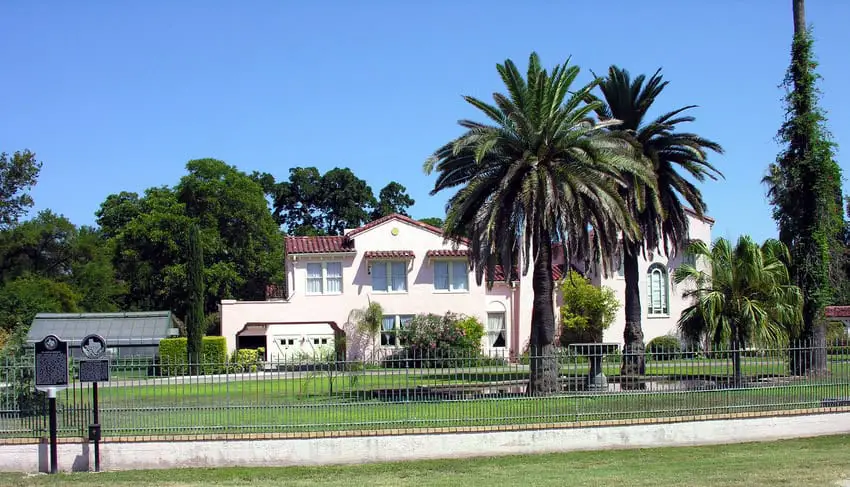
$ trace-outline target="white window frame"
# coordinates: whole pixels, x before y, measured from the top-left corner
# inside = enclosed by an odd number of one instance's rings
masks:
[[[647,311],[649,317],[669,317],[669,296],[670,292],[669,277],[669,273],[664,265],[658,263],[654,263],[649,266],[646,274],[647,282]],[[659,307],[654,306],[653,301],[653,293],[654,289],[653,280],[653,275],[659,275],[661,298]]]
[[[382,348],[402,348],[399,337],[399,333],[403,328],[403,324],[410,321],[415,316],[412,314],[386,314],[382,316],[381,330],[379,332],[380,336],[378,342]],[[393,317],[393,328],[389,330],[384,329],[384,318],[389,318]],[[384,334],[390,334],[393,338],[394,343],[385,344],[383,338]]]
[[[485,325],[485,336],[487,339],[487,348],[493,350],[502,350],[508,348],[508,337],[507,314],[505,311],[493,311],[491,312],[487,312],[487,322]],[[491,316],[501,316],[502,320],[502,330],[496,331],[490,329],[490,320]],[[504,336],[504,346],[498,346],[492,345],[500,331]]]
[[[307,262],[305,266],[305,295],[313,296],[328,295],[339,295],[343,294],[344,278],[344,269],[341,261],[322,261],[320,262]],[[310,292],[308,283],[312,279],[319,279],[310,277],[309,268],[312,265],[321,265],[322,272],[321,279],[321,292]],[[328,266],[334,264],[339,264],[340,274],[339,278],[340,282],[338,292],[328,292],[328,283],[329,279],[336,279],[328,277]]]
[[[400,260],[375,260],[370,263],[372,278],[372,290],[374,293],[389,294],[407,294],[409,291],[409,276],[408,261]],[[392,289],[392,264],[402,264],[404,271],[404,289],[402,290]],[[386,273],[386,289],[376,289],[374,285],[374,269],[379,266],[384,266]]]
[[[437,259],[433,261],[434,277],[434,293],[470,293],[469,265],[467,260],[455,259]],[[443,289],[437,288],[437,264],[447,264],[448,280],[448,289]],[[455,266],[462,266],[465,272],[465,280],[466,288],[461,288],[455,287],[454,270]]]

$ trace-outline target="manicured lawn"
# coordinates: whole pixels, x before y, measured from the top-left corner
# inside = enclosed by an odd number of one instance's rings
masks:
[[[681,380],[692,381],[699,378],[722,382],[732,372],[724,360],[677,360],[648,363],[648,375],[655,375],[648,392],[570,393],[548,398],[529,398],[521,395],[515,386],[527,380],[528,371],[518,365],[451,369],[375,369],[330,377],[326,372],[304,373],[227,375],[115,381],[100,390],[100,420],[105,436],[228,433],[329,431],[425,427],[505,425],[680,416],[819,407],[825,398],[850,398],[850,362],[830,361],[831,376],[822,381],[770,377],[784,372],[784,361],[766,358],[746,358],[743,371],[749,380],[767,376],[765,380],[740,389],[669,390]],[[59,393],[59,429],[62,436],[83,436],[90,421],[90,390],[76,386]],[[17,419],[10,415],[0,415],[0,437],[41,436],[46,426],[45,416]],[[583,380],[587,365],[565,366],[561,372],[577,381]],[[677,380],[663,381],[657,375],[666,375]],[[606,364],[615,372],[618,364]],[[688,386],[705,384],[697,381]]]
[[[656,487],[663,486],[713,487],[786,485],[791,486],[834,486],[844,479],[850,479],[849,455],[850,435],[773,442],[701,447],[586,452],[558,454],[330,467],[190,469],[83,474],[38,475],[25,477],[17,474],[0,474],[0,484],[9,486],[68,485],[104,486],[117,485],[127,487],[157,485],[180,487],[208,485],[273,486],[348,486],[353,485],[415,487],[425,486],[496,485],[560,486],[571,485]]]
[[[807,383],[793,385],[740,389],[609,394],[572,394],[543,398],[530,398],[523,396],[483,399],[415,401],[334,396],[308,401],[290,401],[271,392],[267,395],[246,394],[232,397],[229,403],[227,396],[207,395],[117,400],[101,401],[101,421],[104,435],[143,435],[314,431],[336,431],[393,428],[505,425],[662,417],[819,407],[823,398],[850,397],[850,385]],[[81,436],[87,424],[85,409],[63,409],[58,423],[64,436]],[[33,432],[25,422],[0,420],[0,429],[19,432],[7,436],[29,436]],[[254,382],[245,382],[243,387],[250,387]]]

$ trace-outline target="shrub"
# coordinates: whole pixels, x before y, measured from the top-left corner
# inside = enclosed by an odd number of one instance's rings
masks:
[[[462,349],[467,349],[471,351],[476,351],[480,349],[484,332],[484,327],[481,321],[472,316],[463,316],[456,322],[456,326],[462,331],[462,335],[458,341],[457,346]]]
[[[574,271],[570,271],[569,276],[561,283],[561,290],[564,304],[560,308],[561,320],[561,327],[559,339],[561,346],[566,347],[574,343],[597,343],[602,341],[603,333],[613,322],[616,311],[620,305],[612,289],[608,287],[596,287],[590,281]]]
[[[165,376],[179,375],[183,375],[188,372],[187,355],[187,340],[184,336],[177,338],[167,338],[160,340],[159,347],[159,361],[161,374]]]
[[[159,360],[161,374],[166,376],[187,374],[189,370],[187,360],[187,340],[184,336],[177,338],[168,338],[160,340],[159,349]],[[223,372],[227,362],[227,350],[225,337],[217,336],[204,336],[202,340],[202,360],[203,364],[201,374],[215,374]]]
[[[448,313],[442,316],[434,314],[422,314],[414,316],[401,331],[399,337],[403,348],[384,360],[386,367],[448,367],[477,364],[480,357],[481,340],[484,333],[483,324],[475,317]]]
[[[651,359],[658,360],[669,360],[681,357],[682,348],[680,340],[676,336],[670,335],[664,335],[652,339],[648,344],[646,349]]]
[[[233,352],[228,370],[235,372],[256,372],[260,361],[259,358],[260,356],[258,350],[254,349],[240,349]]]
[[[202,339],[202,359],[203,365],[202,372],[205,374],[215,374],[222,373],[227,362],[227,351],[226,338],[219,336],[204,336]]]

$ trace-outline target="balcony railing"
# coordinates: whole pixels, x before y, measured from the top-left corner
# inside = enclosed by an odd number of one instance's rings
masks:
[[[288,300],[289,296],[286,287],[274,284],[267,284],[265,291],[265,300]]]

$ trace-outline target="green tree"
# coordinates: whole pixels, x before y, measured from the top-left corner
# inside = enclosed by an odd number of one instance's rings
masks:
[[[817,64],[814,58],[812,36],[806,25],[803,0],[793,0],[794,36],[791,52],[791,62],[783,83],[785,90],[785,119],[778,133],[778,139],[785,146],[769,169],[764,181],[768,184],[768,195],[773,206],[773,216],[779,228],[779,238],[790,250],[792,258],[791,274],[795,283],[801,288],[805,301],[803,309],[803,326],[799,333],[791,338],[807,347],[806,353],[795,353],[791,358],[793,371],[798,374],[827,374],[826,349],[826,324],[822,311],[833,299],[833,290],[829,276],[835,273],[831,258],[838,253],[843,226],[841,188],[841,171],[834,157],[835,145],[826,126],[826,116],[818,104],[819,98]]]
[[[365,181],[356,177],[349,168],[334,168],[322,176],[321,186],[324,232],[329,235],[342,235],[345,229],[359,227],[369,221],[369,209],[376,207],[377,203],[370,187]]]
[[[316,167],[297,167],[289,169],[289,179],[273,185],[273,203],[274,215],[278,223],[284,226],[289,235],[317,235],[322,233],[322,212],[324,205],[322,198],[322,176]],[[266,189],[271,186],[267,178],[263,178]]]
[[[66,280],[80,295],[79,308],[87,312],[111,312],[119,310],[119,306],[126,294],[127,290],[126,284],[118,280],[112,261],[113,252],[109,241],[104,239],[98,230],[87,225],[79,228],[73,242],[72,253],[71,273],[66,276]]]
[[[171,310],[181,317],[185,316],[187,296],[185,285],[185,242],[186,230],[193,221],[186,214],[185,205],[178,200],[175,192],[169,187],[148,188],[140,199],[138,214],[121,227],[109,228],[105,231],[115,235],[108,241],[113,252],[113,261],[117,277],[127,284],[127,294],[121,308],[129,310]],[[101,209],[110,201],[109,196]]]
[[[575,343],[598,343],[602,341],[604,331],[614,322],[616,312],[620,305],[613,290],[606,286],[596,287],[586,278],[572,269],[560,285],[563,304],[560,309],[561,328],[560,341],[561,345],[565,347]]]
[[[43,163],[37,161],[34,153],[28,150],[14,152],[11,156],[5,152],[0,153],[0,230],[7,228],[16,223],[20,217],[34,204],[33,200],[29,192],[36,183]]]
[[[717,346],[728,345],[733,350],[733,365],[736,384],[742,380],[740,351],[749,345],[774,346],[787,343],[788,338],[802,323],[803,297],[799,288],[792,284],[786,263],[791,259],[787,247],[778,240],[770,239],[760,246],[747,236],[740,236],[734,248],[728,240],[720,238],[710,248],[703,242],[698,241],[689,246],[689,252],[706,264],[707,270],[698,270],[694,265],[684,264],[674,271],[674,283],[689,283],[688,289],[683,292],[683,297],[694,302],[682,312],[678,324],[685,338],[694,342],[700,342],[707,337]]]
[[[624,349],[621,377],[632,377],[645,375],[645,361],[639,266],[641,253],[663,249],[666,256],[674,255],[686,245],[689,234],[685,202],[701,217],[708,210],[700,191],[688,178],[701,182],[722,175],[707,160],[707,151],[723,152],[720,145],[695,134],[678,131],[681,124],[694,121],[694,117],[683,114],[695,106],[685,106],[661,115],[653,120],[647,120],[647,114],[668,83],[660,74],[660,69],[647,80],[643,74],[632,79],[628,71],[616,66],[610,66],[607,76],[598,84],[605,103],[596,111],[602,120],[616,119],[623,122],[610,130],[635,148],[635,152],[648,162],[654,173],[654,185],[648,185],[627,179],[631,183],[620,190],[641,230],[640,238],[622,238],[623,267],[625,282],[625,308]]]
[[[371,218],[374,220],[392,214],[396,213],[409,216],[407,209],[415,204],[415,200],[408,195],[404,186],[394,181],[392,181],[379,191],[379,199],[376,208],[372,211]]]
[[[26,273],[50,278],[67,276],[71,274],[74,261],[74,241],[77,235],[77,228],[68,219],[49,210],[40,211],[34,218],[15,225],[0,233],[0,275],[5,282]]]
[[[206,329],[205,306],[204,271],[203,250],[200,239],[200,230],[198,224],[194,224],[189,227],[188,234],[188,247],[187,251],[188,261],[187,282],[189,293],[186,321],[187,337],[187,359],[189,364],[195,364],[193,374],[197,373],[197,365],[201,363],[202,338]]]
[[[67,282],[61,282],[51,278],[33,275],[26,275],[17,278],[0,287],[0,328],[12,333],[19,331],[28,330],[31,323],[36,314],[42,312],[79,312],[81,296]]]
[[[428,218],[423,218],[419,220],[421,222],[438,228],[442,228],[444,223],[444,219],[437,217],[426,217]]]
[[[210,312],[215,310],[219,298],[234,298],[252,300],[264,300],[266,285],[279,284],[283,277],[283,239],[271,213],[262,187],[249,176],[235,167],[214,159],[200,159],[187,162],[188,173],[175,188],[178,198],[185,206],[187,216],[199,222],[202,232],[205,260],[210,266],[206,269],[208,297],[205,303],[205,309]]]
[[[653,185],[650,170],[628,153],[628,147],[604,131],[616,121],[594,123],[589,117],[600,103],[583,101],[599,81],[575,89],[571,85],[579,73],[577,66],[558,65],[550,73],[541,67],[537,53],[531,53],[525,79],[511,60],[496,66],[509,94],[494,93],[495,106],[468,95],[464,99],[491,120],[492,125],[466,120],[459,122],[466,132],[438,149],[425,165],[426,174],[435,170],[439,173],[432,194],[454,187],[461,187],[449,200],[444,230],[450,240],[469,235],[470,260],[479,284],[486,274],[488,284],[493,281],[496,261],[510,270],[520,253],[525,274],[533,262],[533,308],[531,320],[529,393],[534,395],[554,393],[557,389],[558,364],[554,354],[555,319],[553,303],[552,244],[563,243],[569,257],[598,257],[607,270],[620,231],[635,239],[639,232],[619,191],[624,185],[624,173]]]
[[[97,223],[104,238],[109,239],[116,236],[118,232],[126,226],[141,213],[142,209],[141,201],[138,194],[134,192],[125,192],[123,191],[117,194],[110,194],[95,213],[97,219]]]
[[[194,223],[199,224],[206,268],[204,274],[206,294],[204,305],[207,312],[214,311],[219,299],[264,300],[266,285],[280,283],[283,278],[283,241],[279,228],[272,215],[262,187],[248,175],[218,160],[202,159],[187,162],[188,172],[174,189],[168,187],[150,188],[138,202],[138,209],[131,209],[132,205],[116,210],[133,198],[108,197],[101,208],[99,224],[107,214],[136,215],[128,219],[123,217],[110,220],[123,222],[121,226],[108,226],[117,275],[128,285],[126,309],[169,309],[182,317],[186,316],[189,297],[187,282],[187,228]]]
[[[30,220],[22,222],[0,232],[0,285],[24,276],[43,278],[69,286],[78,297],[74,299],[79,309],[88,312],[114,311],[124,292],[124,286],[117,280],[112,266],[110,250],[97,230],[86,226],[78,228],[66,218],[49,210],[43,210]]]

